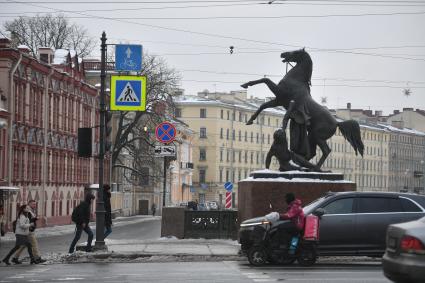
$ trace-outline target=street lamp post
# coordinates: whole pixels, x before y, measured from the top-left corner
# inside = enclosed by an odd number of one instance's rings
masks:
[[[105,249],[104,234],[104,225],[105,211],[103,199],[103,188],[104,166],[105,140],[105,89],[106,67],[106,47],[107,49],[106,40],[107,40],[105,31],[104,33],[103,31],[101,39],[101,71],[100,78],[101,82],[100,97],[100,126],[99,149],[99,182],[98,194],[96,204],[96,240],[95,245],[96,249]]]

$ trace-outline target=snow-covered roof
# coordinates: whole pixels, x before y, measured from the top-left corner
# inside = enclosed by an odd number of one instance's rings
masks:
[[[20,45],[16,48],[21,49],[28,49],[30,48],[26,45]]]
[[[202,104],[207,105],[215,105],[219,106],[228,107],[248,110],[253,111],[257,110],[260,105],[252,102],[245,102],[244,104],[238,103],[234,103],[226,102],[218,100],[208,99],[197,96],[183,95],[184,96],[179,96],[174,99],[175,103],[181,105],[198,105]],[[283,115],[287,112],[282,108],[270,108],[263,110],[263,112],[276,114],[279,115]]]
[[[383,124],[379,124],[379,125],[384,127],[388,129],[389,131],[402,133],[406,134],[410,134],[422,136],[425,136],[425,133],[414,129],[406,128],[402,128],[402,129],[389,125]]]

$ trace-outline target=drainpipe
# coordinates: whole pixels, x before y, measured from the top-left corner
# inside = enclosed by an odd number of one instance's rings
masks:
[[[9,130],[8,153],[8,185],[12,187],[12,184],[13,162],[12,163],[13,158],[12,154],[13,154],[12,146],[13,136],[13,123],[15,110],[14,107],[14,103],[16,92],[15,94],[14,87],[14,82],[13,78],[16,71],[18,67],[22,60],[22,53],[19,53],[20,56],[18,60],[12,67],[9,76],[10,81],[9,84],[9,103],[10,119]]]
[[[46,203],[45,194],[47,184],[48,174],[48,166],[47,149],[48,137],[47,139],[49,121],[48,120],[48,115],[49,93],[49,83],[54,72],[54,68],[51,68],[49,73],[46,78],[45,84],[44,95],[43,129],[44,141],[42,159],[42,181],[41,204],[41,215],[43,224],[47,225],[47,215],[45,209],[46,208],[45,201]]]

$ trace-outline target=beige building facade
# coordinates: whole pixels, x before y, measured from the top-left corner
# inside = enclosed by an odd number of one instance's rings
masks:
[[[176,98],[176,117],[184,121],[195,133],[193,141],[194,146],[193,153],[193,162],[194,166],[192,191],[193,199],[201,203],[208,201],[217,201],[220,205],[224,205],[225,195],[224,183],[229,182],[234,183],[232,207],[237,207],[237,182],[249,176],[250,172],[264,168],[265,157],[273,141],[273,132],[281,126],[281,121],[284,114],[284,110],[272,109],[264,110],[255,121],[253,125],[246,125],[247,121],[257,109],[260,102],[266,102],[262,100],[248,99],[246,91],[225,93],[211,93],[204,91],[195,96],[181,96]],[[278,166],[275,159],[271,168],[276,170]]]

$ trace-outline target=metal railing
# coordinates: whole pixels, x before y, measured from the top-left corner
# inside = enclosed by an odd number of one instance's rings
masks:
[[[196,211],[186,210],[184,214],[184,238],[194,238],[217,239],[237,239],[237,211],[226,210],[220,211]]]

